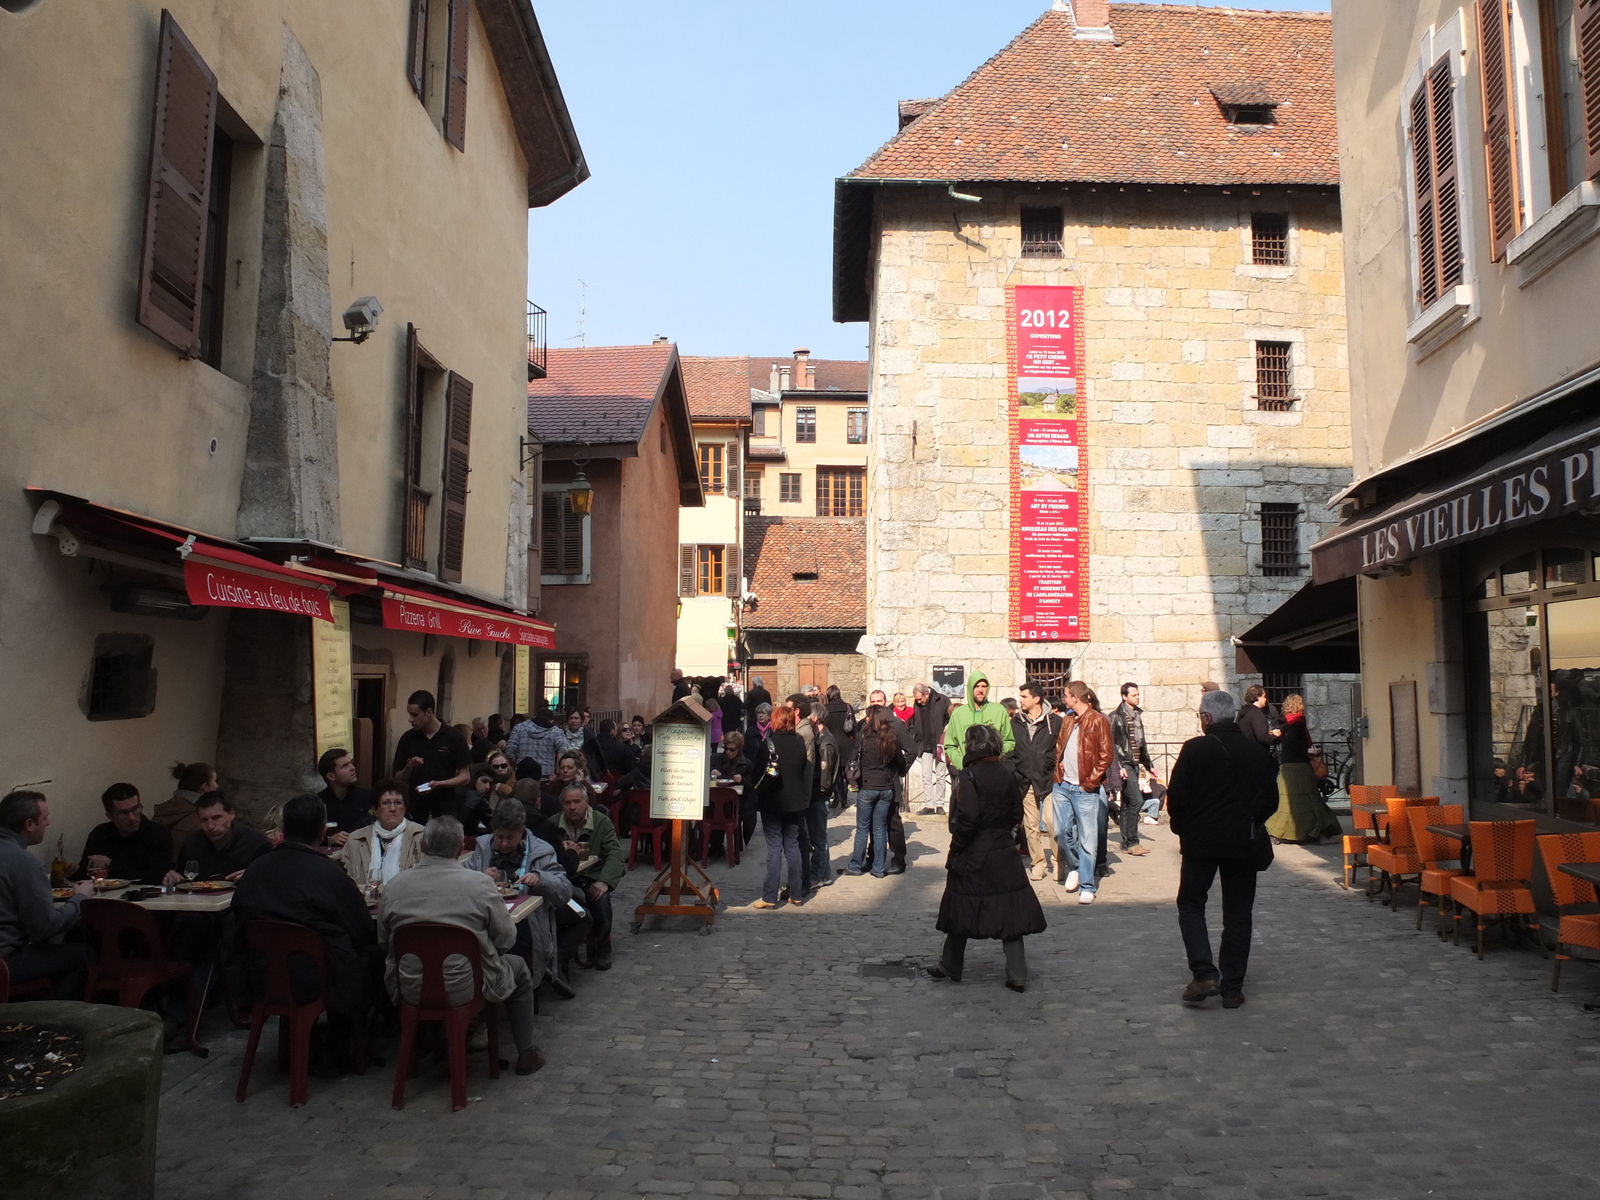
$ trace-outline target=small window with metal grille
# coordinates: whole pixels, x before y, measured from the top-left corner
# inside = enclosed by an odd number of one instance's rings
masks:
[[[1289,216],[1284,213],[1251,213],[1251,247],[1253,264],[1278,266],[1287,265],[1289,261],[1288,246]]]
[[[1262,677],[1269,705],[1280,710],[1285,699],[1290,695],[1303,694],[1304,688],[1303,675],[1296,673],[1264,673]]]
[[[1302,572],[1299,551],[1298,517],[1299,504],[1265,503],[1260,506],[1261,562],[1263,574],[1269,576],[1299,576]]]
[[[1042,697],[1047,700],[1065,700],[1066,686],[1071,678],[1071,659],[1026,659],[1024,666],[1026,677],[1040,686]]]
[[[1062,209],[1058,207],[1025,207],[1021,209],[1022,255],[1028,257],[1058,257],[1062,255],[1063,220]]]
[[[1255,343],[1256,365],[1256,397],[1259,409],[1270,411],[1290,411],[1295,401],[1292,391],[1291,342],[1259,341]]]

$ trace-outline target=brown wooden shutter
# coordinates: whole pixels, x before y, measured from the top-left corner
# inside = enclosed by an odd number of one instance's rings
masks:
[[[407,324],[405,352],[405,423],[402,453],[403,461],[402,562],[406,567],[420,569],[425,567],[423,548],[426,505],[421,498],[421,397],[418,391],[418,339],[414,324]]]
[[[541,492],[540,525],[540,558],[541,574],[561,574],[560,565],[561,503],[564,493],[553,491]]]
[[[1439,251],[1439,291],[1441,295],[1457,286],[1463,279],[1463,263],[1459,191],[1459,158],[1455,136],[1453,95],[1454,85],[1448,56],[1439,60],[1429,73],[1430,100],[1433,129],[1434,184]]]
[[[1586,132],[1586,164],[1585,173],[1588,178],[1600,177],[1600,0],[1579,0],[1574,16],[1578,45],[1584,104]]]
[[[1411,123],[1413,143],[1413,169],[1417,234],[1418,277],[1417,292],[1419,307],[1426,310],[1437,298],[1437,254],[1435,220],[1436,209],[1433,182],[1433,163],[1428,81],[1425,77],[1410,101]]]
[[[741,596],[741,576],[740,547],[736,544],[728,544],[724,547],[725,595],[738,600]]]
[[[214,129],[218,97],[217,78],[169,13],[164,9],[161,17],[145,221],[138,290],[136,321],[191,358],[199,354],[201,294]]]
[[[449,58],[443,122],[446,139],[459,150],[464,150],[467,86],[470,0],[449,0]]]
[[[1520,180],[1512,89],[1515,81],[1515,68],[1512,56],[1511,0],[1479,0],[1478,9],[1482,70],[1485,157],[1492,261],[1502,260],[1507,243],[1522,230]]]
[[[697,562],[696,547],[692,545],[680,545],[679,578],[679,597],[694,597],[697,593]]]
[[[725,454],[725,466],[726,494],[737,499],[740,493],[739,443],[735,441],[726,443]]]
[[[411,85],[418,98],[425,100],[427,27],[429,0],[411,0],[411,13],[408,46],[407,73]]]
[[[449,372],[447,384],[447,409],[442,490],[439,579],[456,583],[461,580],[464,555],[465,518],[470,460],[473,384],[454,372]]]

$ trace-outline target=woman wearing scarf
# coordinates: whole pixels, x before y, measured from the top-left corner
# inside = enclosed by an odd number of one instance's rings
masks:
[[[423,826],[405,818],[405,788],[394,781],[384,780],[374,790],[374,822],[350,835],[342,851],[343,864],[351,879],[364,890],[371,884],[385,885],[402,870],[416,864],[422,856]]]
[[[893,699],[892,706],[894,714],[902,723],[909,725],[917,712],[905,693],[895,693]]]
[[[1279,809],[1265,824],[1270,836],[1285,842],[1316,842],[1342,833],[1338,818],[1330,810],[1320,792],[1309,761],[1311,747],[1303,696],[1296,694],[1286,698],[1282,706],[1284,724],[1279,750]]]

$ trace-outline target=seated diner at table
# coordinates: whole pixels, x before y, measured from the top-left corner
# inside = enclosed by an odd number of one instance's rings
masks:
[[[46,867],[27,849],[42,843],[50,822],[47,798],[37,791],[15,790],[0,800],[0,958],[7,963],[12,988],[41,979],[51,980],[54,999],[81,999],[87,967],[87,952],[83,944],[58,944],[58,939],[78,924],[80,900],[93,895],[93,883],[84,880],[72,885],[71,894],[62,905],[55,905]]]
[[[345,844],[341,858],[346,872],[359,887],[366,888],[371,884],[386,885],[400,871],[415,865],[422,857],[421,842],[425,827],[406,818],[405,788],[395,780],[383,780],[373,788],[375,821],[369,825],[356,831]]]
[[[552,845],[528,831],[523,806],[518,800],[503,800],[493,813],[491,831],[478,837],[475,846],[464,862],[468,870],[484,874],[497,885],[544,898],[543,906],[518,925],[516,948],[529,954],[535,985],[548,979],[555,991],[566,999],[574,995],[562,969],[558,937],[557,911],[573,899],[573,889]]]
[[[328,811],[328,829],[326,844],[336,849],[342,848],[351,834],[372,823],[373,792],[358,785],[357,767],[348,750],[336,747],[325,752],[318,760],[317,771],[327,786],[318,794]]]
[[[215,768],[206,762],[178,763],[170,769],[177,786],[172,797],[156,806],[153,812],[154,820],[169,830],[172,841],[172,853],[178,855],[188,834],[198,831],[200,824],[197,808],[201,796],[217,791],[219,786]]]
[[[159,883],[172,866],[172,841],[168,829],[144,815],[140,793],[131,783],[113,783],[102,793],[101,802],[108,820],[92,829],[87,837],[73,877],[83,878],[95,875],[99,878],[125,879],[148,884]]]
[[[612,965],[611,931],[612,927],[612,894],[626,871],[625,858],[613,825],[606,813],[590,804],[588,790],[575,783],[564,789],[560,797],[562,811],[559,826],[564,843],[582,862],[595,859],[593,865],[580,869],[574,880],[580,901],[588,911],[591,924],[588,936],[588,965],[598,970],[609,970]]]
[[[752,764],[743,752],[745,741],[743,733],[735,729],[726,732],[723,737],[720,752],[711,759],[710,770],[714,783],[719,780],[725,783],[742,784],[748,780],[752,771]]]
[[[520,929],[542,914],[536,912],[518,926],[513,924],[497,887],[482,871],[462,871],[456,861],[464,836],[461,824],[451,816],[434,817],[426,827],[423,839],[424,856],[417,866],[401,874],[385,890],[377,921],[377,939],[386,952],[385,981],[392,999],[416,1003],[421,987],[420,965],[415,958],[398,959],[393,950],[396,931],[411,923],[428,922],[455,925],[475,933],[481,953],[483,998],[503,1005],[518,1052],[516,1070],[519,1075],[530,1075],[544,1065],[545,1057],[535,1042],[533,996],[538,980],[523,958],[511,952]],[[456,957],[445,961],[445,989],[451,1002],[464,1003],[471,997],[473,982],[466,961]]]
[[[540,812],[553,820],[559,816],[561,809],[559,797],[564,788],[575,783],[582,784],[589,792],[591,800],[598,800],[599,794],[588,781],[588,763],[582,751],[568,750],[558,756],[553,773],[541,782],[540,801]]]
[[[196,809],[200,822],[200,828],[187,836],[176,861],[176,869],[168,872],[162,881],[169,886],[184,882],[190,862],[196,864],[198,871],[195,879],[207,881],[225,880],[238,881],[248,865],[273,849],[265,834],[238,821],[234,805],[222,793],[213,791],[202,795]]]

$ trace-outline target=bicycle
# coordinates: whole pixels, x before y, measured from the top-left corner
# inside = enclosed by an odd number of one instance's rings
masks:
[[[1325,800],[1341,790],[1348,791],[1355,760],[1355,750],[1353,734],[1349,729],[1342,728],[1333,732],[1331,738],[1317,744],[1328,770],[1325,777],[1317,781],[1319,790]]]

